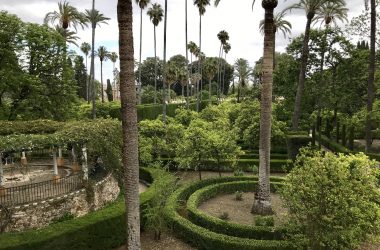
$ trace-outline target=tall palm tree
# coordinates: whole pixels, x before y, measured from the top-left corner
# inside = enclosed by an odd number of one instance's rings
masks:
[[[196,5],[198,9],[199,13],[199,50],[202,51],[202,16],[205,14],[206,10],[206,6],[210,5],[210,0],[194,0],[194,5]],[[198,60],[198,73],[200,73],[202,77],[202,75],[201,60]],[[197,111],[199,111],[199,94],[198,92],[197,99]],[[202,90],[202,79],[201,77],[200,84],[200,90]]]
[[[134,57],[132,21],[133,19],[132,0],[118,0],[117,9],[117,14],[119,30],[119,44],[120,66],[120,90],[122,118],[123,144],[123,157],[125,197],[125,204],[128,209],[126,211],[126,238],[127,240],[126,249],[135,250],[141,249],[140,238],[140,220],[139,197],[139,173],[138,150],[138,136],[137,121],[136,98],[136,92],[134,78]]]
[[[47,13],[44,19],[44,23],[47,24],[49,23],[54,24],[58,23],[58,27],[61,27],[63,30],[63,32],[59,32],[64,36],[66,42],[66,39],[68,35],[68,29],[69,27],[73,27],[76,31],[78,26],[79,26],[83,28],[88,24],[86,24],[86,20],[83,14],[84,13],[79,12],[75,7],[71,6],[68,2],[64,1],[63,3],[61,2],[58,3],[58,12],[56,11],[51,12]]]
[[[224,29],[217,34],[217,36],[220,42],[219,56],[218,65],[218,97],[219,99],[219,94],[221,86],[221,80],[222,76],[220,66],[221,68],[221,60],[223,51],[223,47],[229,39],[229,34]]]
[[[237,73],[239,79],[238,88],[238,93],[237,102],[240,102],[241,90],[242,87],[245,86],[246,82],[248,79],[249,75],[250,75],[252,70],[247,60],[242,58],[238,58],[235,62],[234,66]]]
[[[147,13],[149,16],[151,21],[152,21],[154,29],[154,43],[155,63],[155,85],[154,100],[154,104],[156,104],[157,100],[157,66],[156,39],[156,28],[161,21],[162,21],[163,15],[163,10],[160,4],[156,3],[154,3],[149,9]]]
[[[141,101],[141,66],[142,48],[142,25],[143,9],[145,9],[148,5],[150,2],[150,0],[135,0],[136,4],[138,4],[140,8],[140,43],[139,60],[138,77],[139,77],[138,82],[139,80],[138,89],[138,102],[140,105]]]
[[[104,94],[103,77],[103,61],[105,61],[109,58],[109,54],[110,54],[107,49],[103,46],[100,46],[97,51],[96,54],[97,58],[98,56],[100,61],[101,67],[101,95],[102,101],[104,104]]]
[[[224,63],[223,68],[222,85],[222,89],[221,94],[224,94],[225,86],[225,75],[227,62],[226,58],[227,60],[227,55],[231,49],[231,47],[230,43],[226,42],[223,46],[224,55],[225,65]]]
[[[292,26],[290,22],[284,19],[286,13],[285,11],[281,11],[281,12],[275,14],[274,19],[274,44],[273,49],[274,47],[273,54],[273,66],[275,69],[275,49],[276,35],[278,31],[281,31],[285,39],[287,35],[291,33]],[[264,26],[265,20],[261,20],[259,26],[260,30],[264,35]]]
[[[208,80],[209,84],[209,104],[213,103],[212,102],[211,98],[212,94],[212,80],[218,72],[218,62],[216,59],[211,57],[207,57],[204,62],[204,66],[203,69],[204,73]]]
[[[94,50],[95,42],[95,31],[97,26],[100,26],[100,24],[107,24],[107,20],[110,20],[110,18],[106,17],[101,13],[97,10],[95,8],[95,0],[93,0],[92,5],[92,9],[90,10],[85,10],[85,16],[88,21],[91,25],[92,29],[92,36],[91,51],[91,55],[90,76],[90,83],[89,85],[92,91],[92,116],[94,120],[96,117],[96,92],[94,72],[95,72],[94,59],[95,61],[95,48]]]
[[[118,59],[118,54],[115,52],[111,52],[108,57],[113,64],[113,72],[115,69],[115,64]]]
[[[87,73],[88,67],[88,59],[87,61],[88,55],[91,49],[91,45],[89,43],[85,42],[83,42],[80,48],[83,53],[84,53],[86,59],[85,63],[86,61],[86,99],[89,103],[89,81]]]
[[[303,43],[301,59],[300,71],[295,103],[294,112],[292,118],[292,130],[298,130],[299,120],[301,113],[301,103],[306,77],[306,70],[309,53],[309,48],[308,44],[309,42],[311,25],[313,21],[317,11],[327,2],[339,2],[344,3],[344,0],[299,0],[299,2],[292,5],[285,9],[285,11],[295,9],[300,9],[305,10],[307,18]]]
[[[369,67],[368,71],[369,73],[368,77],[367,98],[367,112],[366,116],[365,137],[366,142],[365,149],[367,153],[370,149],[372,143],[371,126],[371,113],[373,109],[373,105],[375,90],[374,84],[375,70],[375,60],[376,52],[375,48],[376,36],[376,0],[365,0],[365,6],[368,11],[368,2],[370,2],[370,26],[371,24],[370,31],[370,48]]]
[[[117,73],[116,69],[115,64],[118,59],[119,58],[117,53],[116,52],[112,52],[109,54],[109,58],[113,64],[113,82],[112,86],[113,92],[113,96],[114,100],[118,100],[118,91],[116,81],[117,77]]]
[[[163,60],[163,91],[164,95],[163,102],[163,121],[166,126],[166,114],[167,104],[166,87],[167,82],[166,79],[166,55],[167,37],[167,0],[165,0],[164,13],[164,37]]]
[[[189,1],[185,0],[185,41],[186,57],[186,61],[189,62],[188,57],[188,2]],[[186,89],[186,106],[188,110],[189,108],[189,90],[190,74],[188,66],[187,69],[187,75],[186,82],[187,80]]]
[[[72,44],[78,47],[78,44],[75,42],[80,38],[75,34],[77,34],[76,32],[68,30],[64,30],[61,26],[57,25],[55,25],[55,29],[65,40],[66,44]]]
[[[187,45],[187,50],[191,51],[190,52],[190,59],[191,57],[190,64],[190,69],[189,67],[190,75],[190,82],[194,82],[192,78],[193,72],[193,55],[195,55],[198,49],[199,49],[197,45],[192,41],[190,41]]]

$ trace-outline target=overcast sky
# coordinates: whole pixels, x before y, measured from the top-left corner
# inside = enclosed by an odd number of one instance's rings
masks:
[[[231,64],[238,58],[246,58],[252,66],[263,55],[263,38],[258,29],[259,23],[264,15],[260,0],[256,0],[256,3],[252,11],[252,0],[222,0],[217,9],[213,6],[214,1],[210,0],[212,5],[208,6],[205,14],[202,18],[202,50],[209,56],[218,56],[219,44],[217,33],[221,30],[226,30],[229,34],[232,48],[226,60]],[[168,29],[167,40],[168,58],[177,54],[185,54],[185,0],[168,0]],[[43,19],[46,13],[58,9],[58,0],[0,0],[0,10],[5,10],[20,17],[25,22],[43,23]],[[118,30],[116,9],[118,0],[96,0],[95,7],[106,16],[112,18],[109,22],[96,29],[96,49],[103,44],[109,51],[118,52]],[[292,33],[289,38],[284,38],[280,32],[277,36],[276,51],[283,52],[290,39],[304,32],[306,21],[305,11],[294,11],[285,17],[293,26]],[[143,16],[143,37],[142,58],[154,56],[153,37],[153,26],[144,9]],[[193,5],[193,0],[188,0],[188,37],[189,41],[199,42],[199,17],[197,9]],[[140,10],[133,0],[134,6],[134,21],[133,25],[135,57],[138,61],[139,46]],[[364,0],[346,0],[349,11],[349,20],[353,17],[359,15],[364,8]],[[163,35],[163,21],[157,28],[157,55],[162,59]],[[69,0],[70,4],[80,10],[91,9],[92,0]],[[91,29],[78,30],[78,35],[81,40],[77,43],[87,42],[91,44]],[[108,77],[112,80],[112,62],[104,62],[104,83]],[[276,10],[280,11],[296,0],[280,1]],[[95,77],[100,80],[100,62],[96,59]],[[164,6],[164,0],[153,0],[152,3],[157,2]],[[76,50],[78,54],[82,54],[79,49],[74,46],[70,46],[71,49]]]

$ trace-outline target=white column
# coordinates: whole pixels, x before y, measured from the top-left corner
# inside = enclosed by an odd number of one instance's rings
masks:
[[[57,149],[53,148],[53,164],[54,176],[58,176],[58,168],[57,161],[56,150]]]
[[[26,158],[25,153],[25,151],[22,151],[22,158]]]
[[[76,163],[76,158],[74,146],[73,146],[71,151],[73,160],[73,164]]]
[[[60,148],[58,148],[58,157],[61,158],[62,158],[62,149]]]
[[[83,180],[88,180],[88,174],[87,157],[87,151],[86,147],[83,147],[82,150],[82,166],[83,176]]]
[[[0,186],[1,188],[4,184],[4,180],[3,167],[2,157],[3,155],[4,154],[0,153]]]

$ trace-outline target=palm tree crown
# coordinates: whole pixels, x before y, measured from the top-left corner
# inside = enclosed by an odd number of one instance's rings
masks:
[[[198,8],[199,12],[200,15],[204,15],[204,14],[206,11],[206,6],[209,5],[210,5],[210,0],[194,0],[194,6],[195,4]]]
[[[315,15],[322,6],[329,2],[338,4],[345,5],[345,1],[343,0],[299,0],[299,2],[292,5],[286,8],[284,11],[295,9],[301,9],[305,10],[306,14],[307,14],[308,18],[314,18]]]
[[[227,43],[223,44],[223,49],[226,55],[227,54],[228,54],[231,49],[231,47],[230,43],[226,42]]]
[[[91,49],[91,45],[89,43],[85,42],[83,42],[80,47],[81,50],[86,56],[87,57]]]
[[[154,3],[149,9],[147,13],[154,26],[159,26],[157,25],[161,22],[164,15],[163,9],[162,8],[160,4],[156,3]]]
[[[222,44],[224,44],[229,40],[229,36],[228,32],[227,32],[224,30],[220,31],[217,35],[218,39],[220,40]]]
[[[67,43],[69,43],[73,44],[78,47],[78,44],[76,42],[79,38],[80,37],[76,36],[76,32],[63,29],[61,26],[57,25],[56,24],[55,29],[63,38],[64,38]]]
[[[59,1],[58,5],[59,11],[55,11],[47,13],[44,19],[44,23],[46,24],[50,23],[54,24],[58,21],[59,26],[60,26],[65,30],[69,28],[71,26],[76,30],[77,30],[77,26],[81,26],[82,28],[86,26],[86,20],[83,14],[76,9],[75,7],[71,6],[68,2],[64,1],[63,3]]]
[[[110,54],[107,49],[103,46],[100,46],[97,51],[96,54],[96,56],[98,56],[100,61],[102,62],[107,60],[109,58]]]
[[[337,25],[337,21],[346,22],[348,21],[347,16],[348,8],[344,7],[346,6],[341,2],[327,2],[319,8],[316,12],[315,16],[314,21],[318,22],[319,20],[322,24],[329,25],[331,22],[335,25]]]
[[[145,9],[150,2],[150,0],[135,0],[136,4],[138,4],[141,9]]]
[[[108,58],[112,61],[110,62],[116,63],[116,62],[118,58],[118,54],[115,52],[111,52],[108,56]]]
[[[290,22],[284,19],[285,13],[285,11],[281,11],[274,16],[274,22],[273,24],[275,33],[279,31],[286,37],[286,35],[291,33],[292,26]],[[261,20],[259,26],[261,33],[264,33],[264,20]]]
[[[110,18],[106,17],[101,13],[97,10],[96,9],[92,10],[92,9],[90,10],[86,9],[85,12],[85,16],[88,21],[89,22],[91,23],[93,28],[95,28],[101,24],[108,24],[107,21],[108,20],[110,20]]]

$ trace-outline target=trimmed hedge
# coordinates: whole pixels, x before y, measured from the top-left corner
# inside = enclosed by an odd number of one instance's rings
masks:
[[[241,155],[239,155],[239,159],[259,159],[259,153],[251,153],[249,152]],[[288,159],[288,155],[287,154],[279,153],[271,153],[270,155],[271,159],[277,159],[284,160]]]
[[[320,136],[320,138],[318,133],[318,137],[316,137],[321,139],[321,144],[330,150],[334,152],[340,153],[344,153],[347,154],[351,152],[349,149],[338,143],[328,138],[327,136],[323,135]]]
[[[284,239],[284,234],[285,230],[282,228],[277,228],[262,226],[254,226],[244,225],[226,221],[220,219],[206,214],[199,210],[198,208],[201,203],[220,194],[232,193],[238,191],[249,192],[256,189],[257,185],[257,181],[239,181],[235,182],[220,183],[209,186],[206,187],[197,191],[190,196],[187,202],[187,208],[189,220],[198,225],[214,232],[237,237],[264,240],[280,240]],[[281,184],[271,182],[271,190],[275,191],[279,188]]]
[[[59,122],[50,120],[35,120],[31,121],[0,121],[0,135],[2,136],[16,134],[51,134],[55,132],[61,128],[64,124],[63,122]]]
[[[113,203],[102,209],[79,218],[53,224],[41,229],[35,230],[30,230],[18,233],[6,233],[0,235],[0,249],[17,250],[21,250],[26,249],[31,250],[35,249],[37,250],[52,249],[56,250],[79,249],[97,249],[101,250],[108,249],[114,249],[126,243],[125,214],[125,200],[121,197]],[[160,170],[156,169],[140,168],[140,175],[145,181],[149,182],[150,180],[159,181],[154,178]],[[148,188],[148,190],[140,195],[140,208],[144,208],[155,194],[153,189]]]
[[[180,215],[177,211],[177,209],[182,201],[187,199],[195,190],[213,183],[219,183],[231,180],[243,180],[248,178],[246,177],[226,177],[228,178],[209,179],[195,183],[189,184],[179,189],[170,196],[165,207],[165,216],[174,233],[183,240],[200,249],[215,249],[224,250],[237,249],[241,250],[262,249],[294,249],[296,248],[292,243],[287,241],[267,240],[257,240],[237,237],[220,234],[201,227],[194,224]],[[252,180],[255,178],[249,178]]]
[[[298,132],[299,134],[292,134],[297,132],[298,131],[296,131],[291,134],[289,134],[286,136],[286,140],[288,151],[288,155],[289,159],[295,160],[299,152],[299,149],[303,147],[309,145],[307,144],[311,143],[311,137],[303,132]]]

